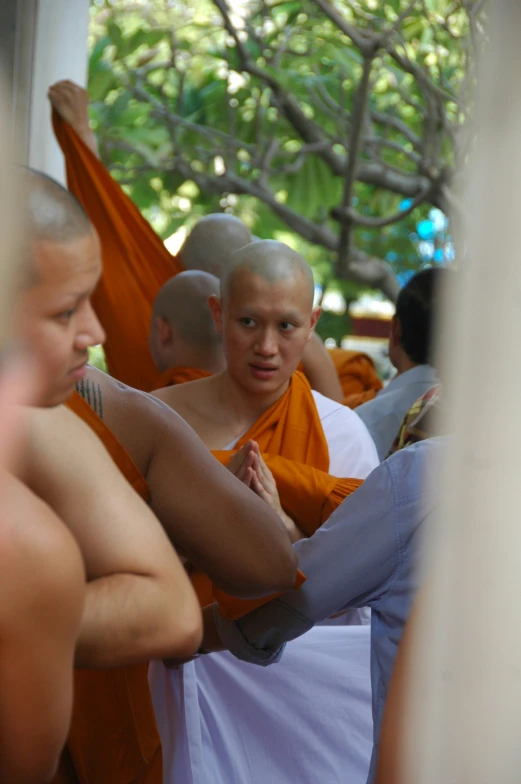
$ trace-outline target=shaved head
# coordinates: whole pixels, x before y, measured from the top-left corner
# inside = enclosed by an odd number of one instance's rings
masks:
[[[232,255],[235,251],[252,242],[252,235],[247,226],[237,217],[224,213],[216,213],[203,217],[198,221],[185,241],[179,253],[179,257],[186,270],[202,270],[208,273],[221,277],[228,265]]]
[[[23,183],[25,190],[26,217],[29,224],[29,236],[34,241],[44,241],[58,243],[65,243],[82,238],[93,231],[92,224],[76,197],[53,179],[42,173],[27,168],[24,172]]]
[[[209,297],[213,295],[218,296],[219,292],[219,281],[217,277],[202,271],[192,270],[180,273],[172,278],[162,287],[157,296],[153,308],[153,317],[158,316],[166,320],[183,340],[202,348],[208,348],[215,344],[220,343],[221,338],[215,327],[208,304]]]
[[[312,270],[304,258],[298,253],[281,242],[270,240],[258,240],[238,250],[232,255],[230,263],[224,272],[221,279],[221,298],[226,299],[239,276],[248,273],[257,276],[270,283],[275,283],[292,279],[303,282],[309,296],[309,309],[313,307],[314,293],[314,282]]]

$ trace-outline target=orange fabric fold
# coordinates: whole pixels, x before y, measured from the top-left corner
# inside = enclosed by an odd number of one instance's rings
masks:
[[[74,709],[67,743],[53,784],[159,784],[163,784],[161,745],[148,684],[148,664],[143,664],[105,670],[76,670],[74,684]],[[65,405],[86,422],[101,439],[120,470],[145,501],[150,495],[147,483],[126,451],[85,400],[76,391]]]
[[[126,194],[93,153],[65,121],[53,111],[53,125],[56,137],[65,157],[68,188],[80,201],[97,231],[101,241],[103,265],[102,277],[92,299],[94,308],[106,332],[105,352],[110,373],[124,383],[145,391],[155,390],[158,374],[148,350],[148,335],[153,302],[159,290],[166,281],[183,269],[179,261],[169,253],[162,241]]]
[[[369,390],[380,390],[383,386],[381,381],[375,370],[374,362],[368,354],[362,352],[337,348],[331,348],[328,352],[334,363],[343,391],[345,398],[356,393],[362,393]]]
[[[168,386],[186,383],[208,377],[214,374],[210,372],[199,368],[180,366],[175,366],[164,372],[160,377],[157,383],[157,390]]]
[[[284,457],[328,472],[330,459],[328,446],[309,383],[303,373],[297,371],[292,376],[287,390],[248,430],[237,442],[236,448],[239,449],[251,439],[257,442],[262,453]]]

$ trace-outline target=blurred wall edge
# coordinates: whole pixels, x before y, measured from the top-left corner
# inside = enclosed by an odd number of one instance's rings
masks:
[[[57,80],[68,78],[85,85],[87,72],[89,0],[0,0],[0,64],[4,72],[10,105],[12,134],[18,160],[43,171],[63,182],[64,178],[63,159],[52,134],[49,105],[46,96],[48,87]]]

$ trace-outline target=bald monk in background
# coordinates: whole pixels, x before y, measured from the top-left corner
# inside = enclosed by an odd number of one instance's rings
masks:
[[[209,297],[219,295],[219,279],[213,275],[198,270],[181,272],[166,283],[160,290],[154,302],[151,321],[149,340],[150,353],[161,376],[157,387],[162,387],[194,380],[224,371],[225,363],[221,337],[215,327],[208,303]]]
[[[209,215],[197,222],[176,258],[170,255],[159,238],[119,186],[110,176],[99,160],[96,140],[88,122],[88,96],[85,90],[65,79],[49,89],[49,98],[55,111],[54,124],[57,137],[66,158],[69,188],[78,196],[100,234],[105,265],[102,281],[95,294],[94,305],[108,336],[106,350],[110,373],[137,388],[149,390],[159,386],[147,348],[147,333],[153,301],[161,285],[184,268],[190,270],[200,269],[218,277],[232,253],[252,241],[251,232],[239,218],[226,214]],[[333,363],[318,339],[313,337],[303,356],[304,369],[314,387],[324,395],[338,401],[342,400],[343,394]]]

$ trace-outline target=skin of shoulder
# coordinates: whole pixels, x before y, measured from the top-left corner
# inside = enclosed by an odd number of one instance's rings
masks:
[[[74,651],[80,628],[85,590],[85,572],[80,552],[71,534],[50,508],[34,495],[15,477],[3,474],[0,478],[2,498],[2,527],[0,533],[0,635],[0,736],[2,740],[2,754],[0,758],[0,781],[30,782],[48,781],[55,772],[61,750],[66,740],[72,708]]]
[[[180,415],[196,432],[203,433],[218,417],[218,406],[215,393],[216,385],[216,376],[167,387],[154,391],[152,395],[161,400]]]

